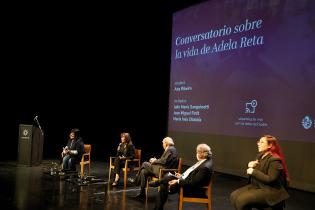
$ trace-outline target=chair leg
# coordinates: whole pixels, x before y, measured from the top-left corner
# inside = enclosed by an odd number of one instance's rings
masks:
[[[211,205],[211,201],[210,200],[207,204],[207,209],[210,210],[212,209]]]
[[[84,177],[84,164],[81,163],[80,165],[81,167],[80,166],[81,170],[81,177]]]
[[[127,177],[127,168],[124,173],[124,189],[126,189]]]
[[[90,162],[88,165],[88,175],[90,175]]]
[[[111,178],[111,170],[112,170],[110,166],[109,169],[109,173],[108,178],[108,182],[110,182]]]
[[[149,185],[150,177],[148,177],[146,184],[146,194],[145,192],[146,196],[147,197],[148,197],[148,193]]]
[[[179,199],[179,205],[178,203],[179,207],[178,210],[182,210],[183,208],[183,202],[181,196]]]

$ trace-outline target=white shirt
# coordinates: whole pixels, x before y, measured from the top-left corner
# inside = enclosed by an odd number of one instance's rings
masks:
[[[201,160],[196,163],[185,171],[181,176],[182,180],[183,179],[187,178],[189,174],[199,166],[205,161],[206,161],[206,159],[202,159],[204,160]]]

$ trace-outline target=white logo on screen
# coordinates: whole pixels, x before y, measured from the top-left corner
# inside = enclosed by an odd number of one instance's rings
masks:
[[[257,100],[252,100],[252,101],[245,103],[245,113],[255,113],[255,109],[257,106],[258,105]]]
[[[311,128],[312,124],[312,120],[310,116],[305,116],[302,120],[302,127],[303,125],[304,129],[308,129]]]

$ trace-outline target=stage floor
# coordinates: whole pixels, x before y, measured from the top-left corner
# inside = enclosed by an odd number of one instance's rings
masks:
[[[108,210],[112,209],[119,210],[148,210],[154,208],[155,197],[157,193],[157,188],[150,188],[148,196],[146,200],[140,201],[133,198],[139,191],[139,187],[128,186],[124,191],[122,180],[117,187],[111,187],[108,183],[108,162],[93,161],[91,165],[91,172],[92,180],[86,183],[79,180],[75,175],[62,177],[50,175],[51,162],[57,162],[57,160],[44,160],[41,165],[30,167],[17,165],[14,161],[4,162],[0,162],[0,201],[3,209],[34,210],[65,210],[63,209],[72,210]],[[246,184],[247,180],[243,178],[219,173],[215,173],[212,194],[212,210],[234,210],[229,202],[229,194],[235,189]],[[314,210],[315,194],[293,189],[289,190],[291,196],[286,203],[286,210]],[[165,210],[176,210],[178,207],[178,194],[169,195],[168,201],[165,206]],[[202,210],[206,209],[204,204],[196,204],[184,203],[184,209]]]

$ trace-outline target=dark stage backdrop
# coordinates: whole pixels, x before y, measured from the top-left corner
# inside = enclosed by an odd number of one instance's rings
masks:
[[[292,187],[315,192],[315,130],[315,75],[314,50],[315,44],[314,21],[315,5],[313,1],[296,1],[292,0],[282,1],[231,1],[213,0],[176,12],[173,16],[170,93],[168,127],[168,134],[174,137],[186,164],[194,162],[195,145],[204,141],[212,147],[214,154],[216,171],[245,176],[246,163],[254,158],[257,150],[256,142],[263,134],[270,134],[275,136],[279,139],[284,151],[292,182]]]
[[[119,75],[110,75],[110,79],[117,82],[116,84],[107,83],[107,76],[91,72],[80,74],[76,72],[64,74],[62,79],[51,75],[52,83],[44,78],[27,83],[25,90],[31,89],[32,91],[21,92],[21,90],[11,91],[5,100],[7,104],[3,108],[3,118],[5,124],[2,137],[6,149],[1,155],[1,159],[17,160],[19,124],[28,124],[37,126],[33,119],[38,115],[38,120],[44,132],[44,159],[60,157],[60,152],[67,142],[71,128],[79,128],[86,143],[92,144],[92,160],[109,161],[109,156],[116,155],[116,149],[120,141],[120,132],[129,132],[136,147],[143,149],[143,160],[161,154],[163,149],[161,142],[167,131],[167,121],[169,73],[166,67],[159,72],[153,78],[143,72],[129,74],[124,71],[124,78]],[[25,80],[30,81],[34,73],[29,76],[23,76]],[[151,89],[150,93],[144,92],[143,86]],[[148,77],[148,80],[141,80],[140,77]],[[71,81],[78,81],[74,86]],[[17,102],[12,101],[17,98]]]
[[[44,158],[59,158],[62,147],[66,144],[70,129],[76,127],[80,129],[82,136],[86,142],[92,144],[92,160],[109,161],[109,156],[114,155],[120,140],[120,132],[129,132],[136,147],[143,150],[143,160],[160,155],[163,149],[161,142],[167,131],[170,55],[171,29],[171,6],[170,1],[152,1],[144,5],[140,2],[113,3],[100,6],[88,5],[62,5],[13,5],[6,22],[7,26],[4,30],[5,39],[8,46],[4,60],[7,62],[0,86],[2,106],[1,111],[3,130],[1,137],[6,149],[0,155],[2,159],[17,160],[19,124],[34,124],[33,120],[36,115],[44,131]],[[103,10],[109,9],[120,12],[115,16]]]

